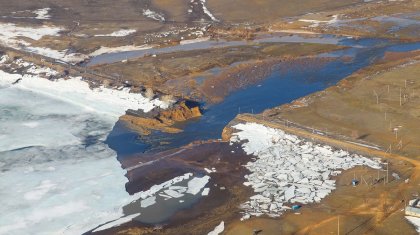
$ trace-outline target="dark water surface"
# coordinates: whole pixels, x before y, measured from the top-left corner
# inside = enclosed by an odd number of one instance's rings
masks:
[[[386,51],[400,52],[420,49],[420,43],[392,44],[383,40],[367,39],[358,40],[348,39],[341,43],[351,45],[360,45],[361,47],[351,48],[328,54],[322,56],[350,56],[352,60],[335,60],[313,66],[309,64],[318,62],[313,59],[304,62],[310,66],[300,65],[296,65],[290,62],[279,64],[279,68],[264,80],[259,83],[234,92],[227,97],[221,103],[207,106],[204,114],[200,119],[183,123],[185,131],[175,134],[170,134],[159,132],[155,132],[144,140],[137,138],[137,134],[127,129],[121,123],[117,123],[107,140],[108,145],[118,153],[119,157],[127,156],[156,148],[159,150],[163,148],[174,148],[182,146],[196,140],[219,139],[224,126],[239,113],[259,113],[267,109],[281,105],[307,95],[324,89],[335,84],[342,79],[382,58]],[[162,147],[160,142],[170,142]]]

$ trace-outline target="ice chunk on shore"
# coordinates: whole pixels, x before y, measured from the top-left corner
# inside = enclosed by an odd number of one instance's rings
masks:
[[[204,188],[202,192],[202,196],[208,196],[210,191],[210,188]]]
[[[217,226],[216,226],[214,230],[208,233],[208,235],[216,235],[221,234],[224,230],[224,221],[223,221]]]
[[[141,201],[140,203],[142,208],[146,208],[156,203],[156,197],[154,196],[147,198]]]
[[[137,93],[131,93],[129,89],[118,90],[102,87],[91,89],[88,83],[83,81],[81,77],[77,77],[69,79],[60,79],[53,81],[41,78],[35,75],[23,75],[11,74],[0,72],[0,85],[13,85],[11,84],[19,79],[22,80],[13,86],[19,89],[28,90],[39,93],[77,105],[89,111],[94,111],[104,113],[114,118],[118,118],[122,114],[129,109],[141,109],[147,112],[156,107],[167,108],[171,104],[157,99],[150,100]]]
[[[132,34],[136,32],[138,30],[132,29],[121,29],[123,30],[116,31],[109,34],[100,34],[94,36],[96,37],[124,37]]]
[[[380,163],[377,159],[369,159],[356,154],[351,154],[342,150],[334,150],[328,146],[317,145],[301,140],[297,137],[276,129],[266,127],[260,124],[252,123],[246,123],[232,126],[239,131],[232,135],[231,142],[239,142],[246,153],[251,154],[257,157],[254,161],[248,162],[245,166],[251,173],[245,176],[246,180],[243,185],[252,187],[256,195],[252,196],[249,201],[242,205],[246,213],[250,215],[259,215],[264,212],[270,216],[279,216],[287,207],[283,207],[283,203],[293,203],[297,202],[302,204],[318,202],[329,194],[335,187],[335,181],[329,178],[340,173],[339,169],[347,169],[359,165],[365,165],[375,168],[381,168]]]
[[[287,190],[286,190],[284,194],[285,196],[285,201],[289,201],[290,199],[294,198],[295,194],[295,191],[296,187],[294,186],[289,187]]]
[[[180,193],[179,193],[176,191],[170,189],[163,191],[168,195],[175,198],[179,198],[185,195]]]
[[[416,230],[416,231],[420,233],[420,218],[411,216],[405,216],[405,217],[411,224],[415,226]]]

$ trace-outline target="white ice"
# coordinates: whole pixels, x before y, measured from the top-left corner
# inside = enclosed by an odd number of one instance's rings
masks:
[[[93,230],[93,232],[101,231],[104,230],[121,225],[122,224],[132,221],[134,218],[139,216],[140,214],[141,213],[137,213],[135,214],[130,215],[123,217],[122,217],[116,220],[101,226]]]
[[[221,234],[224,230],[224,221],[223,221],[217,226],[216,226],[214,230],[208,233],[208,235],[216,235]]]
[[[136,32],[138,30],[132,29],[121,29],[123,30],[116,31],[109,34],[102,34],[94,35],[97,37],[124,37],[132,34]]]
[[[342,150],[335,150],[328,146],[323,146],[304,141],[293,135],[287,134],[281,130],[266,127],[260,124],[252,123],[246,123],[232,126],[239,131],[234,133],[230,142],[241,142],[244,150],[247,154],[258,156],[256,160],[247,163],[246,168],[252,173],[245,176],[246,181],[243,185],[250,186],[254,189],[255,195],[241,207],[245,210],[244,218],[248,218],[252,215],[268,214],[270,216],[279,216],[285,209],[283,204],[288,203],[299,203],[304,204],[318,202],[329,194],[335,187],[335,180],[330,180],[331,176],[338,174],[337,170],[342,169],[346,170],[358,165],[365,165],[377,169],[381,168],[379,161],[360,156],[356,154],[351,154]]]
[[[153,46],[145,45],[140,46],[126,45],[128,46],[112,47],[103,47],[103,46],[98,49],[90,54],[90,56],[97,56],[103,54],[120,52],[133,51],[140,50],[151,49],[152,47]]]
[[[312,23],[311,24],[309,27],[317,27],[321,24],[325,24],[328,25],[336,23],[338,20],[338,15],[333,15],[331,20],[320,20],[304,19],[299,19],[300,22]]]
[[[414,227],[415,225],[416,231],[420,233],[420,218],[418,217],[409,216],[405,216],[406,220],[407,219]]]
[[[194,195],[198,194],[205,186],[209,181],[210,177],[209,176],[205,176],[200,178],[196,177],[195,177],[188,182],[188,188],[187,193]]]
[[[59,36],[59,33],[64,29],[60,27],[46,25],[33,27],[23,26],[19,26],[15,24],[9,23],[0,23],[0,44],[4,46],[13,48],[18,50],[22,50],[38,54],[52,58],[57,59],[68,62],[78,62],[83,60],[87,58],[87,56],[79,53],[68,53],[68,50],[62,50],[60,51],[49,48],[46,48],[31,46],[31,43],[24,38],[37,41],[46,36]]]
[[[149,9],[143,9],[143,15],[147,17],[157,21],[164,22],[165,20],[165,19],[164,15],[156,12]]]
[[[49,14],[50,8],[43,8],[35,10],[32,12],[37,15],[36,16],[35,19],[46,20],[46,19],[50,19],[52,17]]]
[[[206,0],[200,0],[201,4],[202,4],[202,8],[205,14],[209,16],[211,19],[212,20],[216,22],[220,21],[210,12],[206,6]]]
[[[118,119],[127,108],[142,109],[147,111],[154,106],[164,104],[157,100],[149,100],[138,94],[101,88],[91,91],[87,84],[79,78],[54,81],[41,78],[37,75],[26,75],[10,74],[0,70],[0,196],[1,200],[0,207],[0,234],[81,234],[99,225],[123,217],[122,207],[137,199],[137,195],[131,196],[124,190],[127,179],[114,151],[107,146],[104,141]],[[29,63],[17,62],[30,67],[35,74],[41,73]],[[22,79],[18,84],[11,84],[18,79]]]

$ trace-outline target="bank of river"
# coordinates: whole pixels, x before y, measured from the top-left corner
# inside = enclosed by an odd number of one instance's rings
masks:
[[[286,62],[280,63],[272,74],[259,83],[234,92],[227,97],[220,103],[205,107],[204,115],[200,118],[180,124],[184,131],[176,134],[170,134],[159,132],[155,132],[146,137],[140,137],[134,132],[126,128],[123,123],[118,122],[109,136],[107,140],[108,145],[116,151],[121,162],[125,159],[137,159],[141,161],[143,152],[159,152],[163,150],[175,149],[188,144],[194,141],[216,139],[220,138],[223,128],[239,113],[259,113],[269,108],[275,107],[307,95],[324,89],[334,84],[353,73],[383,58],[385,52],[400,52],[420,49],[420,43],[398,44],[389,43],[382,40],[368,39],[357,40],[357,45],[349,39],[344,43],[353,45],[353,47],[337,52],[319,55],[323,57],[332,57],[336,59],[321,63],[317,63],[318,58],[305,58],[303,62],[297,65],[292,62]],[[133,206],[129,207],[130,213],[140,212],[146,215],[150,214],[150,218],[143,216],[135,220],[145,223],[163,222],[179,211],[192,206],[199,201],[199,197],[183,198],[181,203],[174,199],[162,203],[158,203],[150,209]],[[342,60],[341,57],[348,57]]]
[[[220,103],[206,106],[204,114],[201,118],[193,120],[180,124],[184,131],[176,134],[169,134],[156,131],[146,137],[138,137],[134,132],[127,129],[119,121],[115,126],[107,141],[110,146],[119,153],[120,157],[128,156],[146,151],[156,151],[183,146],[197,140],[219,139],[224,126],[239,113],[259,113],[266,109],[278,106],[315,92],[322,90],[334,84],[358,70],[372,64],[382,58],[385,52],[408,51],[420,49],[420,43],[397,44],[387,43],[383,40],[363,39],[353,42],[353,38],[343,42],[348,45],[362,45],[358,47],[353,47],[335,52],[320,55],[337,58],[325,63],[318,63],[318,58],[307,58],[298,65],[288,61],[279,64],[272,74],[258,84],[251,85],[243,89],[233,92]],[[343,60],[339,57],[349,57],[350,59]],[[310,64],[317,64],[315,67]]]

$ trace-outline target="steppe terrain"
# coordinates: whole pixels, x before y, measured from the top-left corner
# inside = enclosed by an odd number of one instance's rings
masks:
[[[383,1],[339,0],[309,0],[297,1],[275,0],[120,0],[42,0],[0,0],[0,97],[3,90],[4,98],[0,103],[0,141],[0,188],[19,188],[15,193],[0,189],[0,198],[6,202],[0,207],[5,213],[0,219],[0,234],[50,233],[75,234],[254,234],[349,234],[418,234],[419,228],[408,222],[404,210],[408,202],[420,196],[420,2],[415,0]],[[58,197],[69,203],[84,197],[87,204],[63,207]],[[38,123],[61,118],[66,121],[40,127]],[[15,128],[17,135],[26,137],[12,141],[10,127]],[[27,99],[14,104],[20,93]],[[28,131],[37,137],[28,140]],[[54,105],[48,99],[61,101]],[[14,125],[15,119],[24,121]],[[18,208],[31,210],[22,212]]]

